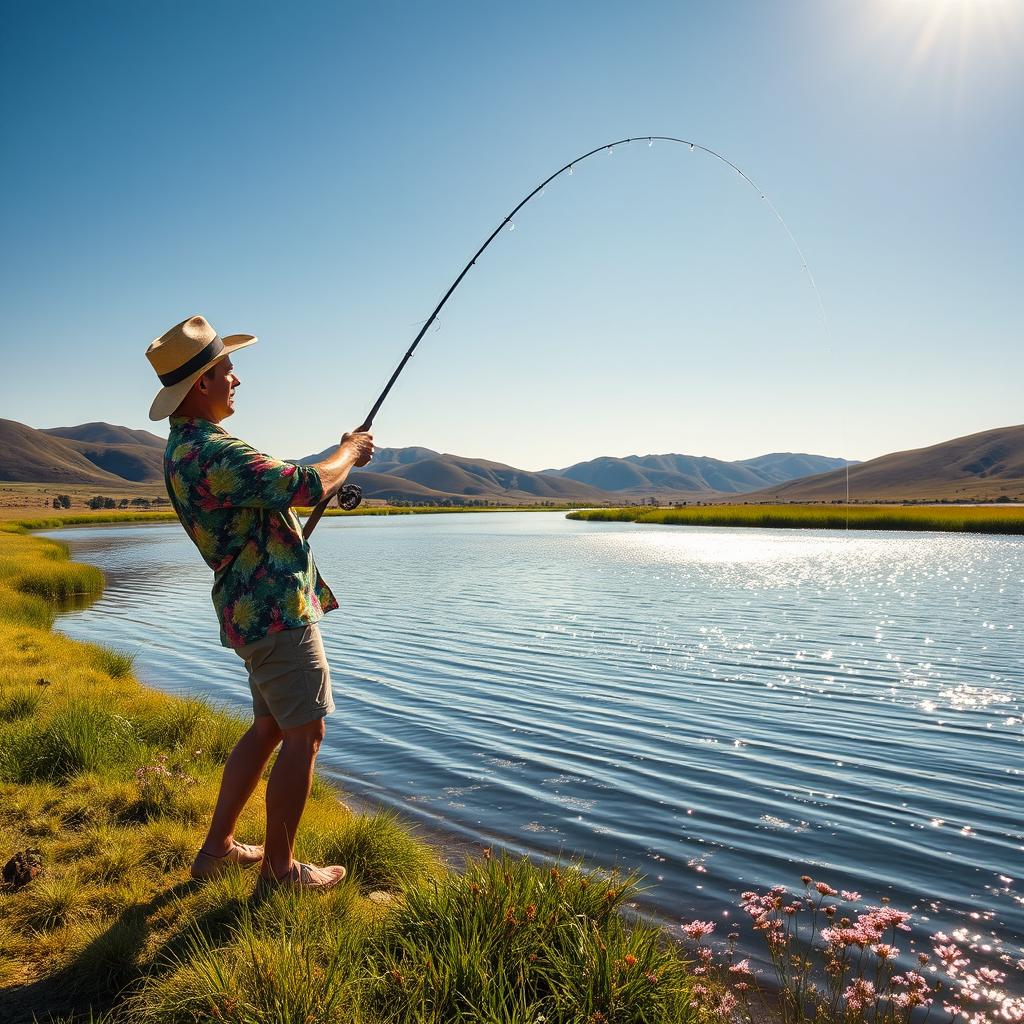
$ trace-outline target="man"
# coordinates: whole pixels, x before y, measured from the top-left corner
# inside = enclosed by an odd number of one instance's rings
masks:
[[[195,878],[214,877],[228,864],[261,865],[261,876],[268,881],[310,888],[335,886],[346,875],[344,866],[318,867],[293,861],[294,836],[310,790],[315,759],[325,732],[324,717],[334,710],[328,667],[316,622],[339,604],[317,570],[293,507],[313,505],[337,493],[352,468],[368,464],[374,451],[370,433],[346,434],[332,456],[310,467],[271,459],[225,431],[219,424],[234,412],[234,394],[240,383],[230,357],[258,340],[247,334],[221,338],[203,317],[193,315],[150,344],[146,353],[163,386],[149,412],[154,421],[170,416],[170,430],[164,462],[167,491],[181,523],[214,573],[213,602],[219,619],[221,640],[245,661],[252,693],[255,720],[228,757],[210,829],[190,871]],[[266,788],[266,834],[264,847],[243,845],[234,839],[234,827],[277,744],[281,747]]]

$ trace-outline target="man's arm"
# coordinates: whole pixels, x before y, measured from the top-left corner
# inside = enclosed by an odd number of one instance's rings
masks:
[[[366,466],[373,456],[373,443],[372,434],[365,432],[345,433],[338,448],[326,459],[312,466],[319,473],[324,489],[323,501],[329,501],[341,488],[352,468]]]

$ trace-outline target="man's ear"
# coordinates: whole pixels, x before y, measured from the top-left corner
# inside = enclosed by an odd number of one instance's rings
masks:
[[[202,394],[206,394],[208,391],[208,382],[204,374],[197,380],[198,389]]]

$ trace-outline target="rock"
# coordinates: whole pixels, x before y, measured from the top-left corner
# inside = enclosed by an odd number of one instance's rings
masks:
[[[393,893],[381,890],[377,890],[369,893],[366,898],[370,901],[382,905],[387,905],[394,901],[396,897]]]
[[[5,864],[2,870],[2,877],[4,882],[15,887],[25,886],[42,872],[42,859],[39,851],[35,849],[27,849],[18,852]]]
[[[41,676],[37,681],[36,685],[44,687],[51,685],[51,681]]]

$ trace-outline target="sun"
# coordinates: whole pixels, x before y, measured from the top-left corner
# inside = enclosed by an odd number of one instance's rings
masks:
[[[929,78],[951,95],[957,108],[964,104],[966,82],[975,74],[1021,60],[1021,47],[1024,42],[1024,0],[877,0],[865,7],[872,13],[871,33],[879,43],[895,44],[909,79]]]
[[[978,43],[997,42],[1005,31],[1011,27],[1014,16],[1020,13],[1020,0],[895,0],[894,6],[904,8],[903,14],[919,21],[918,35],[911,58],[913,64],[922,64],[951,49],[961,56],[966,55],[967,48]]]

